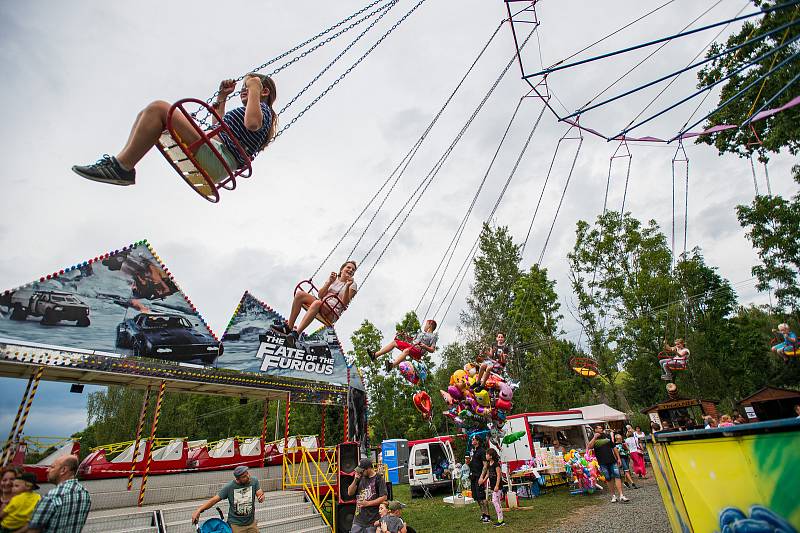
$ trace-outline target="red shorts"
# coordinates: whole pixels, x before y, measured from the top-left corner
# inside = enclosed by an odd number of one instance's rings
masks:
[[[400,339],[395,338],[396,347],[401,350],[409,350],[409,354],[414,360],[418,361],[423,357],[423,352],[421,348],[417,345],[412,344]]]

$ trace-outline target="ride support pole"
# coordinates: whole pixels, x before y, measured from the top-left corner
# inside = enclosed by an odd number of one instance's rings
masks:
[[[166,385],[166,381],[162,381],[159,390],[156,401],[155,408],[151,430],[149,445],[146,445],[146,465],[142,477],[137,506],[141,507],[143,504],[149,472],[152,464],[152,458],[153,446],[158,425]]]
[[[14,451],[8,451],[12,449],[14,436],[31,388],[34,378],[34,374],[31,374],[21,400],[14,420],[10,430],[9,434],[2,451],[2,466],[5,466],[10,459],[7,459],[7,454],[11,457],[13,457]]]
[[[287,395],[285,415],[284,441],[284,453],[287,453],[288,447],[289,433],[290,423],[291,401],[291,391]]]
[[[349,422],[348,418],[349,412],[349,400],[350,396],[349,392],[350,382],[350,367],[347,370],[347,375],[348,391],[346,397],[346,401],[344,406],[343,419],[343,425],[344,437],[343,442],[349,442],[349,428],[348,426]]]
[[[133,480],[136,469],[136,464],[140,447],[141,437],[147,411],[149,404],[149,400],[151,392],[151,386],[148,384],[144,397],[136,432],[131,468],[128,478],[127,487],[127,491],[132,491]]]
[[[269,404],[269,400],[265,398],[263,409],[263,421],[261,437],[262,457],[262,465],[263,467],[266,457],[266,439],[268,420]]]
[[[27,418],[28,416],[42,376],[46,366],[39,366],[34,374],[33,379],[32,387],[26,401],[25,407],[17,427],[13,440],[13,442],[18,442],[21,438]],[[10,447],[6,455],[6,460],[10,461],[13,457],[13,451]]]

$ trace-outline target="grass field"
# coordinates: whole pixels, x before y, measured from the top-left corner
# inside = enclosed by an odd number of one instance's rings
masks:
[[[403,512],[403,519],[420,533],[450,533],[479,531],[493,529],[491,524],[480,524],[479,519],[479,509],[476,503],[457,508],[442,501],[447,493],[436,493],[432,499],[411,499],[409,485],[393,486],[395,499],[408,505]],[[604,501],[604,496],[597,494],[591,496],[577,495],[570,495],[565,485],[534,499],[519,499],[522,508],[505,511],[506,531],[522,532],[547,531],[577,508],[596,505]],[[490,515],[494,518],[494,509],[490,502]]]

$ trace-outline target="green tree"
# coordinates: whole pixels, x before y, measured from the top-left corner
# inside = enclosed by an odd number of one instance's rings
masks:
[[[800,147],[800,108],[795,107],[753,124],[763,144],[759,144],[749,128],[736,128],[716,133],[712,136],[699,136],[698,142],[715,145],[720,153],[734,153],[744,157],[756,151],[765,161],[767,152],[777,153],[786,146],[792,154],[797,154]],[[746,91],[738,98],[711,116],[704,128],[722,124],[741,124],[754,112],[775,95],[800,72],[800,62],[794,59]],[[698,73],[698,87],[704,87],[718,81],[773,49],[800,36],[800,25],[795,25],[712,61]],[[705,56],[710,57],[732,47],[764,34],[798,18],[800,6],[769,12],[756,22],[746,21],[737,33],[729,37],[725,43],[714,43]],[[796,52],[798,46],[794,43],[734,75],[723,84],[718,102],[723,103]],[[796,91],[787,90],[768,106],[777,107],[785,104],[796,95]],[[775,1],[754,0],[755,5],[766,8],[776,5]]]
[[[800,248],[797,244],[800,233],[800,191],[789,200],[776,196],[757,196],[749,206],[741,205],[737,206],[737,215],[740,223],[747,231],[747,236],[757,251],[762,264],[753,267],[752,272],[758,279],[757,288],[762,291],[774,290],[779,306],[794,314],[796,320],[800,319]],[[794,179],[800,186],[800,165],[795,165],[792,170]]]
[[[658,353],[669,305],[670,294],[674,288],[670,273],[672,258],[664,236],[653,219],[646,226],[628,214],[609,211],[598,217],[594,228],[584,221],[577,222],[575,247],[568,255],[571,284],[577,300],[576,310],[591,353],[597,361],[601,380],[611,401],[625,408],[618,378],[622,363],[653,356]],[[642,391],[642,396],[656,396],[657,390]]]
[[[467,299],[467,307],[461,314],[462,331],[466,336],[466,341],[475,344],[491,344],[497,331],[507,331],[510,325],[508,314],[513,287],[519,276],[520,246],[514,244],[507,227],[503,226],[494,229],[485,223],[479,238],[478,252],[474,260],[474,281]]]

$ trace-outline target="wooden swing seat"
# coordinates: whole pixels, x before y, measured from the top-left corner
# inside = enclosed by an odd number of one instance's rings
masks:
[[[192,189],[209,202],[216,203],[220,200],[219,189],[234,190],[236,186],[236,177],[249,178],[252,174],[252,170],[250,158],[233,133],[213,108],[203,101],[192,98],[176,101],[168,111],[166,128],[160,137],[156,146],[177,172]],[[231,168],[211,139],[224,131],[236,146],[237,155],[246,163],[239,168]],[[215,181],[199,163],[195,154],[205,144],[224,167],[227,176]],[[191,144],[184,142],[173,126],[173,115],[178,110],[192,125],[200,138]],[[208,130],[203,130],[194,117],[185,107],[186,104],[193,104],[201,107],[216,119],[215,126]]]

